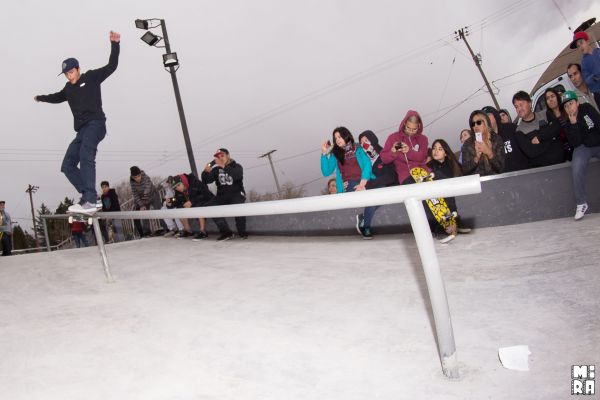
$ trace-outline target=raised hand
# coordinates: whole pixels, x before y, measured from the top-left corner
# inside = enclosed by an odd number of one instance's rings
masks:
[[[111,42],[115,42],[119,43],[121,35],[119,33],[112,31],[110,31],[110,40]]]

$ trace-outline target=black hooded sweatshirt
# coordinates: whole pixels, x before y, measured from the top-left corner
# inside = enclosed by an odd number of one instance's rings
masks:
[[[376,179],[367,182],[367,189],[397,185],[398,182],[394,166],[393,164],[384,164],[379,155],[382,149],[382,148],[376,135],[372,131],[368,130],[361,133],[358,138],[360,144],[362,137],[366,137],[371,144],[366,146],[361,145],[366,154],[372,162],[372,173],[375,175]]]
[[[575,148],[581,145],[588,147],[593,147],[600,146],[600,114],[594,107],[587,103],[583,103],[578,105],[577,123],[573,124],[569,123],[567,127],[567,136],[570,144]]]
[[[183,205],[188,201],[192,202],[192,207],[199,207],[209,200],[214,197],[213,193],[209,189],[206,184],[196,178],[194,174],[183,174],[187,179],[187,183],[188,185],[182,193],[175,189],[175,197],[173,202],[174,208],[183,208]]]
[[[554,121],[548,121],[545,112],[541,111],[534,114],[534,118],[529,121],[521,120],[517,127],[517,131],[516,135],[520,147],[528,158],[530,167],[540,167],[565,162],[564,152],[560,138],[560,125]],[[531,142],[536,136],[540,142],[539,144],[532,144]]]
[[[210,172],[202,171],[202,181],[207,184],[215,182],[217,189],[217,196],[224,196],[236,194],[240,194],[244,197],[246,197],[243,183],[243,167],[239,164],[237,164],[235,160],[231,159],[229,163],[222,168],[215,164],[213,166]]]
[[[121,211],[118,196],[114,188],[110,188],[107,194],[101,194],[102,207],[102,211],[108,212]]]

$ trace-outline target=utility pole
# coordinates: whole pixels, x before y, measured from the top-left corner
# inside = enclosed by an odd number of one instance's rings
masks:
[[[27,190],[26,188],[26,193],[29,193],[31,209],[33,224],[34,233],[36,244],[39,245],[35,216],[33,202],[32,194],[36,192],[39,188],[40,187],[36,186],[29,184]]]
[[[480,55],[475,55],[466,38],[469,33],[466,27],[455,31],[456,37],[455,36],[456,41],[463,40],[467,47],[471,55],[473,60],[481,75],[489,92],[495,106],[497,110],[501,110],[499,104],[485,75],[481,66],[481,59]]]
[[[278,196],[281,195],[281,190],[276,173],[274,169],[273,163],[272,161],[271,154],[275,152],[277,150],[272,150],[258,157],[259,158],[269,157],[268,158],[271,167],[275,182],[277,188]]]

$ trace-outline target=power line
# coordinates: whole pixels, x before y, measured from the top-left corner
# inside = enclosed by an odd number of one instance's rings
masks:
[[[556,8],[564,20],[567,25],[568,30],[571,31],[572,31],[571,27],[566,17],[562,11],[558,4],[555,0],[552,0]]]

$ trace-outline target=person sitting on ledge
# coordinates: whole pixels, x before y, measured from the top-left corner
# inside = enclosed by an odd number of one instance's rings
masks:
[[[490,119],[484,111],[477,110],[472,112],[469,119],[469,123],[474,132],[473,136],[465,141],[462,148],[462,170],[465,175],[478,174],[482,176],[502,173],[504,169],[504,144],[501,137],[497,133],[492,130]]]
[[[333,146],[329,140],[323,143],[321,149],[322,153],[320,161],[322,176],[328,176],[335,172],[336,176],[336,188],[338,193],[366,190],[368,182],[376,178],[372,171],[372,167],[371,160],[364,150],[362,146],[357,145],[350,131],[344,127],[339,127],[334,129],[332,136]],[[357,220],[357,230],[364,240],[368,240],[373,238],[371,231],[371,222],[376,210],[378,206],[365,207],[363,214],[363,218]]]
[[[513,103],[518,115],[521,119],[517,127],[517,139],[521,148],[529,160],[529,164],[530,168],[546,166],[561,163],[565,161],[564,151],[560,139],[560,125],[553,121],[548,121],[545,111],[533,112],[531,98],[527,92],[519,91],[513,97]]]
[[[215,196],[209,189],[206,184],[199,180],[193,173],[173,176],[171,185],[175,191],[175,195],[172,203],[175,208],[181,208],[202,207]],[[206,222],[204,218],[199,218],[199,232],[193,234],[193,240],[202,240],[208,237],[205,227]],[[185,237],[192,236],[192,230],[188,219],[183,218],[181,222],[184,228],[179,237]]]
[[[496,108],[491,106],[487,106],[482,108],[489,118],[492,130],[498,134],[502,138],[504,145],[504,151],[505,155],[504,162],[504,168],[503,172],[508,172],[522,170],[528,168],[528,160],[526,156],[522,151],[517,140],[516,131],[516,125],[511,122],[506,123],[502,122],[502,118]]]
[[[216,196],[207,201],[204,206],[224,205],[233,204],[240,204],[246,202],[246,196],[243,183],[243,167],[231,158],[229,151],[224,148],[220,148],[213,154],[214,160],[207,164],[204,169],[201,176],[202,180],[205,184],[215,183],[217,187],[217,192]],[[225,241],[233,238],[233,234],[225,218],[212,218],[220,231],[220,235],[216,241]],[[246,216],[237,216],[235,220],[238,235],[240,239],[247,239],[248,235],[246,229]]]
[[[567,127],[567,135],[569,142],[574,149],[571,164],[576,207],[575,220],[580,220],[585,214],[588,208],[586,197],[585,177],[589,159],[592,157],[600,158],[600,113],[592,106],[588,103],[579,104],[577,94],[572,91],[566,91],[562,97],[562,102],[570,122]]]
[[[427,164],[437,180],[462,176],[462,172],[461,167],[450,147],[446,141],[442,139],[436,139],[433,143],[431,148],[432,152],[432,158]],[[457,218],[457,233],[471,233],[471,228],[464,225],[461,220],[459,215]],[[445,200],[450,210],[458,212],[455,197],[446,197]],[[440,227],[439,224],[433,224],[432,231],[437,237],[444,233],[439,231]]]

